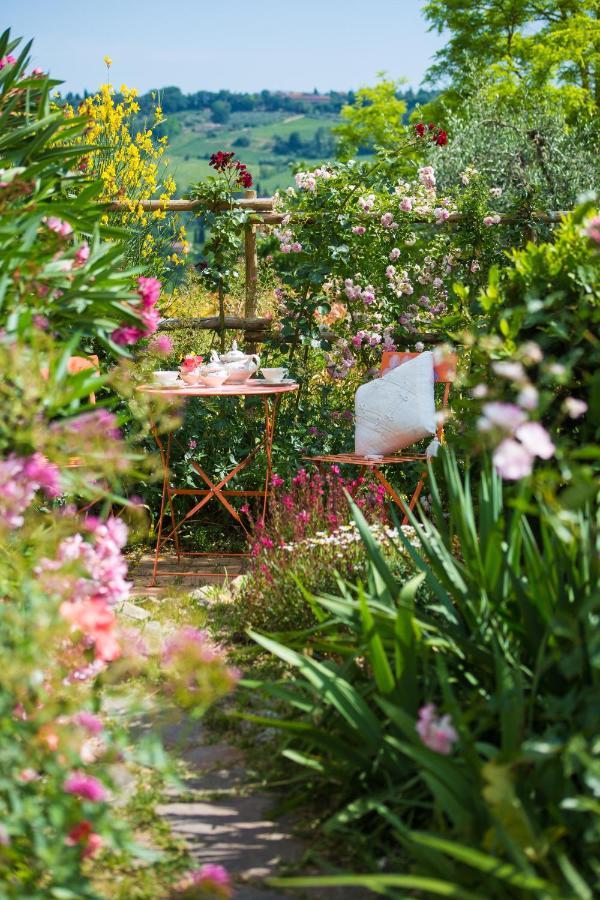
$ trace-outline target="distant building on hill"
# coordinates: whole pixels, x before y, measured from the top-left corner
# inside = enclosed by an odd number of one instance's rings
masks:
[[[331,104],[332,100],[330,95],[326,95],[313,93],[295,92],[278,92],[283,98],[296,102],[301,102],[316,105],[322,105]]]

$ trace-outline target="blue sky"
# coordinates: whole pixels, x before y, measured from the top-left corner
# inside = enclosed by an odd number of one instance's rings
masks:
[[[295,3],[284,0],[263,0],[218,2],[203,0],[100,0],[89,5],[78,0],[23,0],[9,5],[3,0],[3,27],[9,24],[14,34],[35,38],[33,62],[66,81],[65,90],[95,89],[107,74],[101,58],[107,53],[113,60],[111,79],[117,86],[124,82],[141,90],[178,84],[186,93],[200,88],[256,91],[262,89],[345,90],[374,82],[380,69],[395,77],[405,77],[411,85],[418,86],[435,50],[442,45],[442,37],[429,33],[420,11],[424,0],[301,0]]]

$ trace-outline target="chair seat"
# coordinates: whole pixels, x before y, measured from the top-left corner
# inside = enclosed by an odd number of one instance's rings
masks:
[[[304,459],[318,462],[346,464],[372,468],[383,465],[417,461],[424,461],[428,459],[426,453],[398,453],[390,455],[385,455],[376,458],[372,457],[367,457],[351,452],[345,453],[310,456],[305,456]]]

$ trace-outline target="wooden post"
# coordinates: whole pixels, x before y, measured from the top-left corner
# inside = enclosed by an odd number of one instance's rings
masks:
[[[256,226],[252,225],[247,225],[245,229],[244,241],[245,243],[245,302],[244,319],[252,319],[256,317],[257,301],[257,288],[258,266],[256,243]],[[249,189],[245,191],[245,198],[249,200],[256,199],[257,195],[255,190]],[[253,353],[256,349],[255,343],[247,343],[246,348],[247,352]]]

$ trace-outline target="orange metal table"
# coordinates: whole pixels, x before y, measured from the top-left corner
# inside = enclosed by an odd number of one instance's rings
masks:
[[[170,462],[174,431],[162,436],[153,424],[152,429],[160,454],[163,473],[163,486],[151,586],[155,586],[157,577],[163,576],[198,577],[200,573],[196,571],[159,572],[160,551],[168,541],[173,539],[178,562],[184,557],[210,556],[215,554],[181,550],[179,532],[183,524],[188,521],[212,499],[217,499],[248,536],[248,530],[239,514],[228,498],[237,496],[262,498],[262,516],[266,515],[268,495],[272,472],[272,447],[278,409],[282,395],[296,391],[298,387],[297,383],[273,385],[252,380],[242,384],[224,385],[218,388],[194,387],[182,387],[164,388],[153,385],[142,386],[138,389],[146,394],[164,397],[175,402],[190,397],[205,397],[258,396],[263,398],[265,418],[265,429],[264,434],[247,456],[217,482],[213,481],[196,460],[191,460],[191,466],[205,484],[204,488],[179,488],[171,484],[170,473]],[[236,490],[225,487],[229,481],[247,466],[263,449],[266,454],[266,472],[263,487],[252,490]],[[174,497],[185,496],[201,497],[178,522],[175,517]],[[248,554],[224,552],[218,554],[222,557],[240,557]],[[165,533],[164,523],[168,506],[170,521],[170,530]],[[202,575],[225,577],[221,572],[201,572]]]

